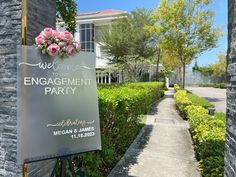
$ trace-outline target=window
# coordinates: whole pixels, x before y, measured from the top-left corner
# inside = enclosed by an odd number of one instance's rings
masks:
[[[92,23],[88,24],[80,24],[80,36],[81,50],[87,52],[94,52],[94,24],[90,24]]]

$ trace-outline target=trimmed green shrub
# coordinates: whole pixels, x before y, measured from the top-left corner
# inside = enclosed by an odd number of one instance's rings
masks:
[[[80,165],[82,165],[82,170],[86,175],[94,177],[98,177],[107,176],[107,175],[120,159],[136,137],[140,130],[143,126],[140,119],[140,115],[146,114],[151,104],[158,99],[163,95],[164,84],[159,82],[148,82],[144,83],[130,83],[130,84],[107,86],[99,85],[99,107],[101,127],[102,143],[102,151],[96,152],[92,152],[83,154],[78,158],[81,162]]]
[[[186,95],[188,99],[192,102],[192,104],[197,106],[201,106],[207,109],[207,108],[214,107],[214,105],[204,98],[203,98],[191,93],[187,93],[187,95]]]
[[[204,177],[223,177],[224,175],[224,157],[220,156],[212,156],[214,157],[210,157],[202,160],[201,163],[201,164],[204,168],[202,169],[202,173]]]
[[[221,113],[219,114],[215,114],[215,116],[211,116],[207,114],[207,110],[200,106],[193,106],[193,105],[185,108],[190,125],[194,143],[197,154],[198,161],[200,159],[200,164],[202,171],[202,176],[207,177],[214,176],[218,177],[223,176],[224,158],[225,135],[226,133],[225,118],[225,114]]]
[[[118,88],[123,86],[124,85],[119,83],[115,83],[107,84],[99,83],[97,84],[98,88],[98,89],[107,88]]]
[[[203,100],[197,96],[190,94],[183,90],[176,91],[175,98],[176,104],[180,111],[184,113],[189,122],[191,129],[192,138],[194,142],[197,158],[200,162],[200,165],[203,177],[223,177],[224,169],[224,148],[225,144],[226,124],[226,117],[224,113],[217,113],[213,116],[209,115],[206,108],[210,106],[205,100]]]
[[[177,107],[182,115],[183,115],[185,119],[185,115],[186,116],[184,108],[189,105],[192,105],[192,103],[189,98],[185,95],[187,95],[187,91],[185,90],[178,90],[175,94],[174,96]]]
[[[214,105],[204,98],[203,98],[191,93],[189,93],[185,90],[181,89],[178,90],[178,86],[174,86],[177,87],[177,91],[174,96],[176,103],[177,107],[183,116],[187,116],[184,114],[186,114],[184,108],[189,105],[201,106],[207,109],[207,108],[214,107]]]
[[[199,84],[200,87],[209,87],[218,88],[225,89],[226,87],[226,83],[210,83],[206,84]]]
[[[176,84],[174,84],[174,87],[175,91],[181,90],[182,88]]]

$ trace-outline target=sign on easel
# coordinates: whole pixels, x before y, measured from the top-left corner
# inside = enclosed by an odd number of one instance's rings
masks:
[[[98,106],[97,91],[95,68],[95,53],[81,52],[73,56],[62,59],[58,57],[51,57],[43,54],[33,47],[22,46],[19,51],[17,67],[18,93],[17,119],[18,123],[17,158],[19,164],[48,159],[101,149],[100,127]]]

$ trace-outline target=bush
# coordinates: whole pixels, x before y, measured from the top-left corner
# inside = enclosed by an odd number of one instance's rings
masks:
[[[174,84],[174,87],[175,91],[181,90],[182,88],[176,84]]]
[[[207,177],[214,176],[218,177],[223,176],[224,168],[224,152],[226,127],[225,124],[225,114],[221,113],[222,114],[216,114],[215,116],[211,116],[207,114],[207,110],[200,106],[192,106],[185,107],[189,121],[197,155],[198,160],[200,160],[200,164],[202,171],[202,175]]]
[[[203,176],[208,177],[222,177],[224,176],[223,171],[224,173],[224,158],[221,156],[213,156],[215,157],[210,157],[202,160],[201,163],[204,168],[203,168],[202,172]]]
[[[109,172],[116,164],[136,137],[143,125],[140,121],[139,115],[146,114],[150,106],[154,101],[158,99],[163,95],[162,91],[164,87],[163,83],[154,82],[148,83],[133,83],[129,84],[110,86],[99,86],[99,106],[101,127],[102,143],[102,151],[98,152],[93,152],[84,154],[79,157],[82,162],[82,170],[86,175],[96,177],[106,176]]]
[[[226,83],[210,83],[206,84],[201,84],[198,86],[203,87],[211,87],[225,89],[226,87]]]
[[[185,90],[178,90],[175,94],[174,96],[177,107],[182,115],[185,117],[185,113],[184,108],[187,106],[192,104],[192,103],[189,98],[185,95],[187,95],[187,91]]]
[[[189,122],[191,129],[192,138],[194,142],[197,158],[200,162],[200,166],[202,171],[202,177],[219,177],[223,176],[224,170],[224,152],[225,140],[226,128],[225,121],[226,117],[224,113],[217,113],[213,116],[209,116],[207,108],[211,105],[205,100],[203,100],[197,96],[188,93],[184,90],[180,90],[174,95],[176,104],[180,111],[184,113]]]
[[[185,110],[184,108],[189,105],[201,106],[207,109],[207,108],[214,107],[214,105],[204,98],[203,98],[191,93],[188,93],[186,90],[180,89],[179,90],[180,86],[179,88],[176,84],[175,87],[176,89],[177,87],[177,91],[174,96],[176,103],[177,107],[181,113],[185,116]]]
[[[187,93],[187,95],[186,95],[188,99],[192,102],[192,104],[197,106],[201,106],[207,109],[207,108],[214,107],[214,105],[207,100],[196,95],[195,94]]]
[[[119,83],[114,83],[108,84],[98,83],[98,85],[97,83],[98,89],[107,88],[118,88],[124,85]]]

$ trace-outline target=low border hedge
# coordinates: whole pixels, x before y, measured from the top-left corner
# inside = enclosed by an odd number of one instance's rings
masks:
[[[174,88],[176,91],[181,90],[183,89],[179,86],[180,85],[175,84],[174,83]]]
[[[225,113],[217,113],[213,116],[208,114],[208,110],[203,107],[201,101],[195,101],[195,104],[189,99],[185,90],[180,90],[175,93],[175,101],[177,106],[180,110],[185,116],[188,120],[190,125],[190,130],[194,144],[196,153],[196,156],[200,163],[200,167],[203,177],[224,177],[224,154],[225,140],[226,128]]]
[[[209,83],[207,84],[199,84],[200,87],[211,87],[215,88],[226,89],[226,83]]]

